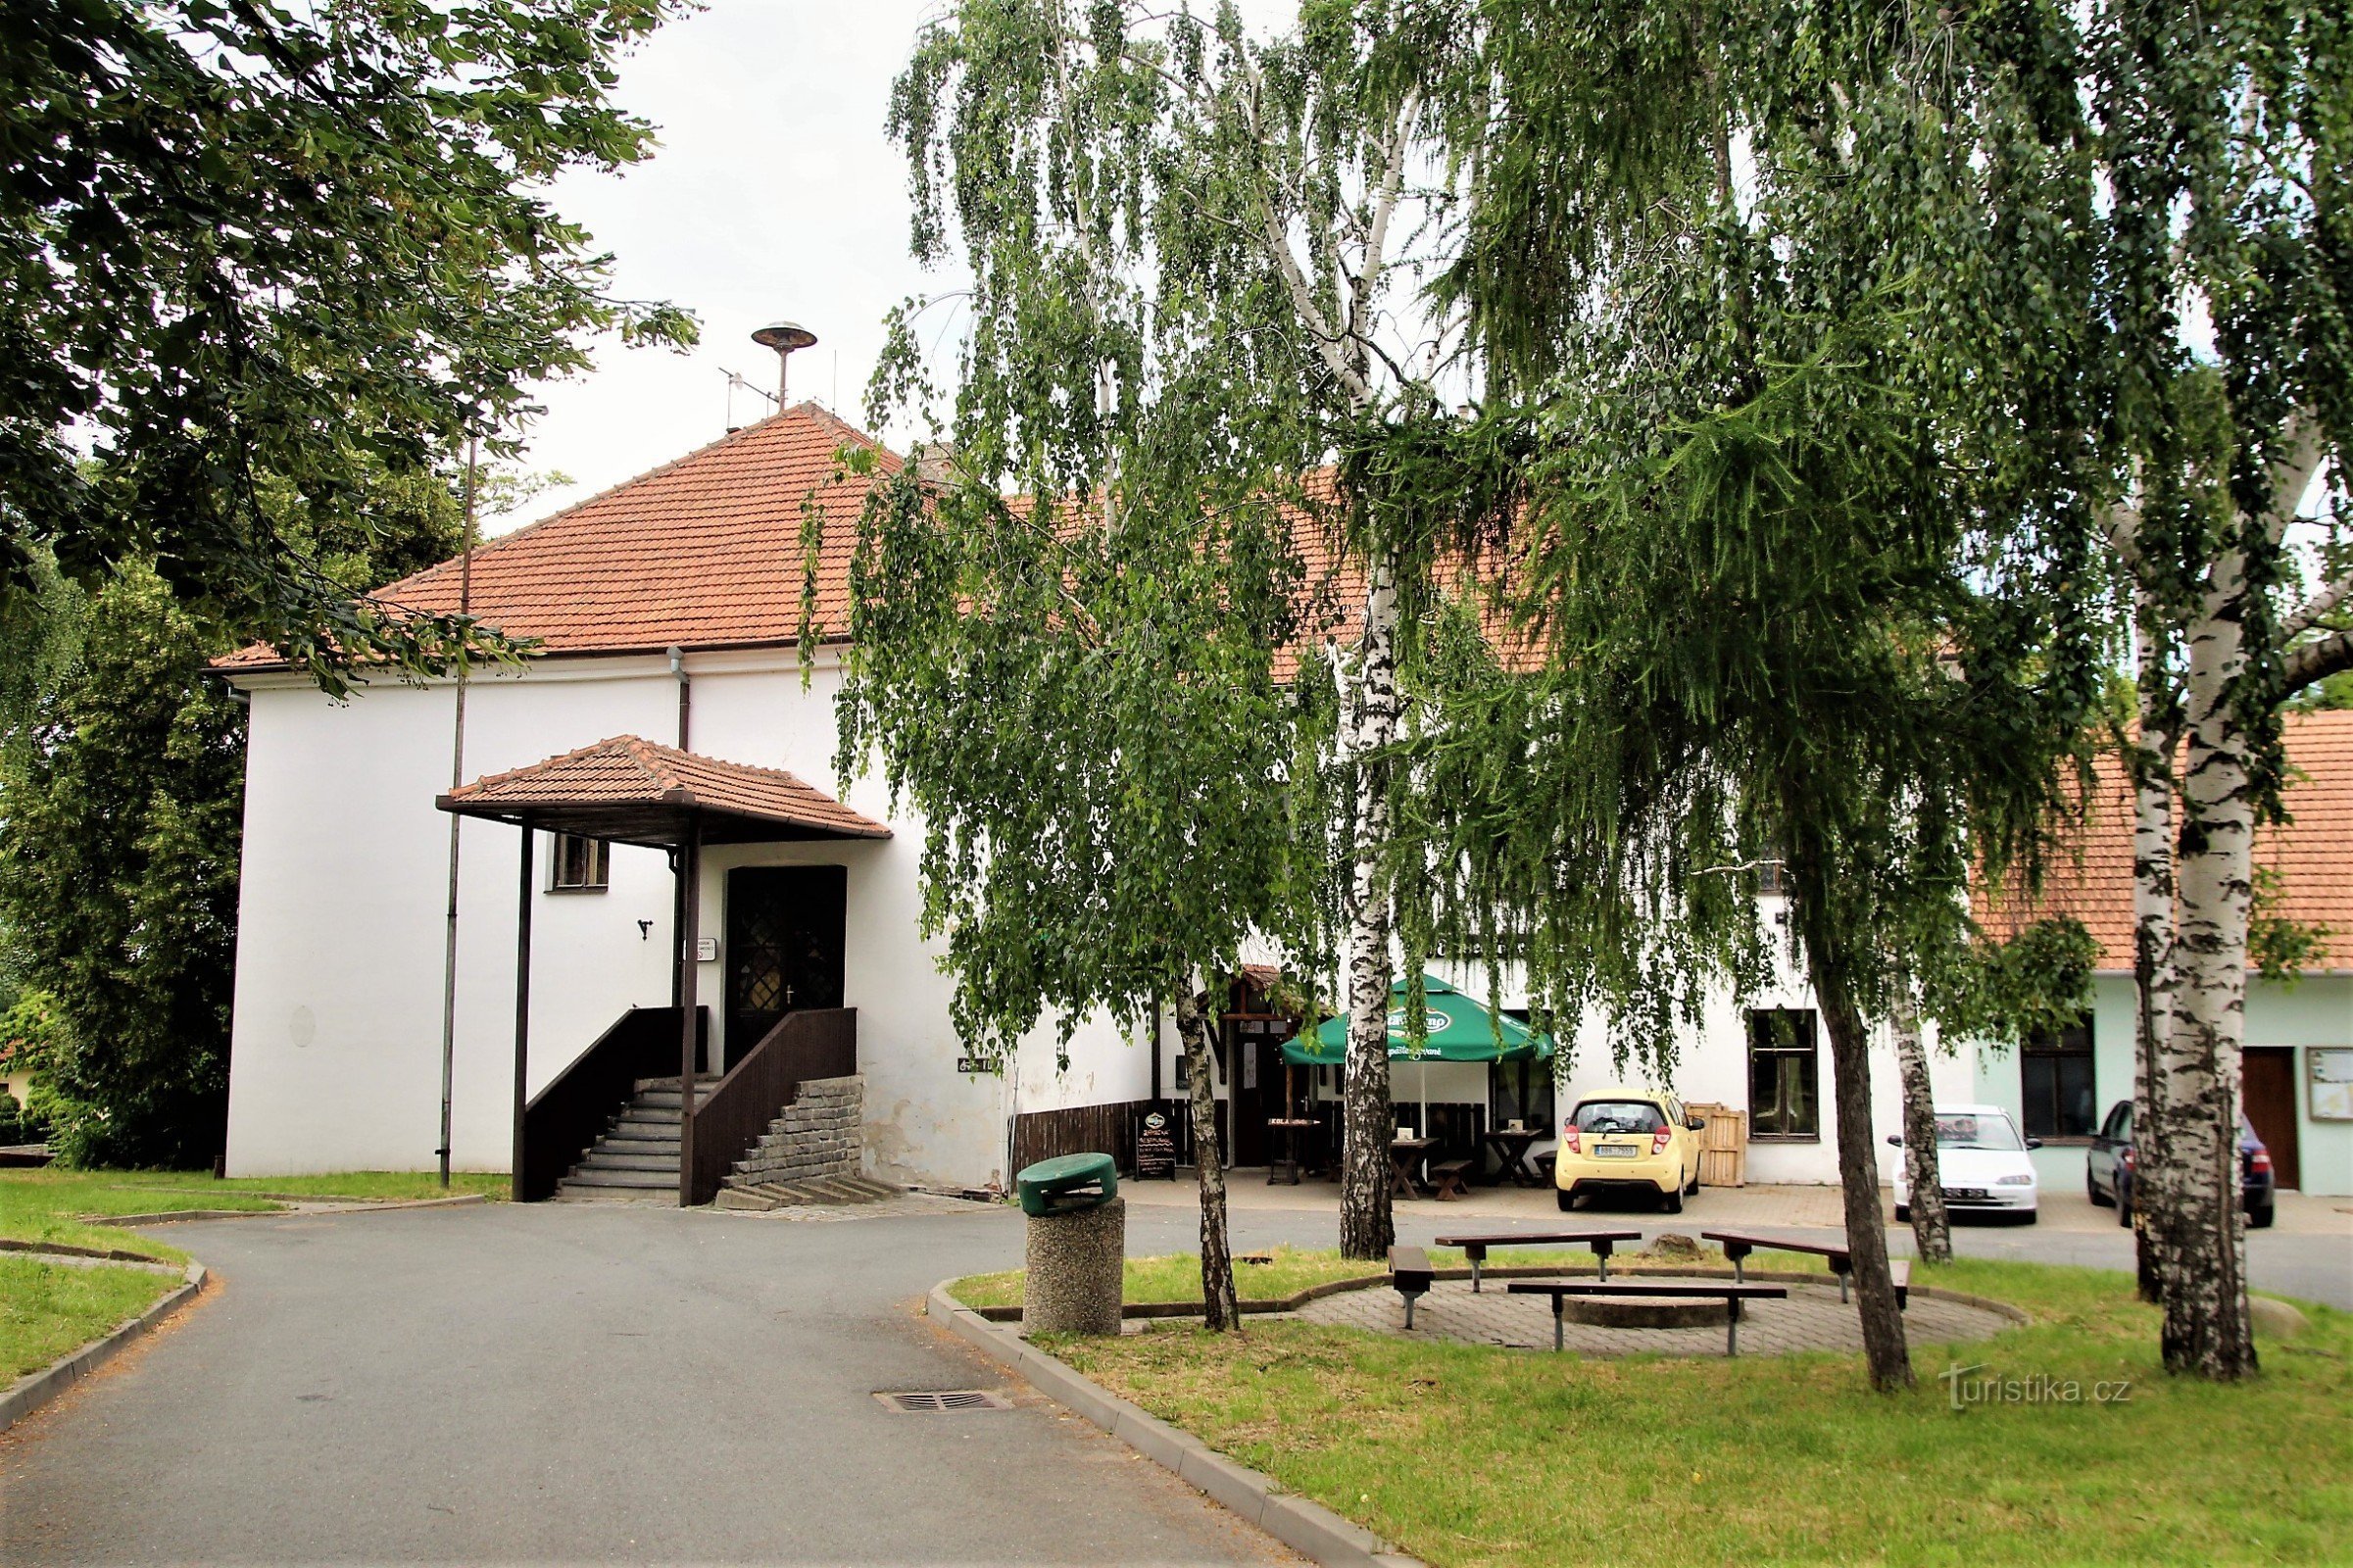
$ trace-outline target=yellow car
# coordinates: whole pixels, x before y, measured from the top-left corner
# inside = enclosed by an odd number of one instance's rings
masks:
[[[1579,1194],[1616,1190],[1656,1194],[1665,1212],[1680,1213],[1685,1197],[1698,1189],[1701,1118],[1691,1114],[1674,1095],[1646,1090],[1610,1090],[1581,1099],[1564,1117],[1555,1166],[1556,1200],[1561,1211],[1571,1210]]]

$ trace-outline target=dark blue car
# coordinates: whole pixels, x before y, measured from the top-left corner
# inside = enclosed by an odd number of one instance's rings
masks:
[[[2086,1154],[2086,1190],[2093,1205],[2115,1205],[2122,1227],[2132,1224],[2132,1106],[2129,1101],[2117,1102],[2091,1142]],[[2250,1229],[2271,1227],[2275,1214],[2275,1175],[2270,1153],[2242,1112],[2238,1142],[2242,1187],[2242,1204]]]

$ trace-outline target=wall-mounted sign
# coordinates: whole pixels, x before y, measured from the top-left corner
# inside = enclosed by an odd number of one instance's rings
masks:
[[[1003,1074],[1004,1070],[1003,1058],[987,1058],[968,1055],[960,1055],[956,1058],[956,1067],[959,1073],[971,1075]]]
[[[699,937],[697,941],[697,960],[704,962],[712,962],[718,959],[718,943],[716,937]]]
[[[2309,1115],[2316,1120],[2353,1120],[2353,1048],[2307,1048]]]

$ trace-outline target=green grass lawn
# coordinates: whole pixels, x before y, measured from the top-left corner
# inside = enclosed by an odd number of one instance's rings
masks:
[[[51,1363],[142,1311],[181,1282],[171,1276],[132,1266],[67,1266],[0,1252],[0,1387]]]
[[[383,1200],[443,1196],[435,1176],[429,1173],[359,1172],[313,1176],[216,1180],[206,1173],[42,1170],[0,1170],[0,1237],[135,1251],[165,1260],[183,1261],[186,1255],[174,1248],[129,1230],[86,1224],[83,1217],[215,1209],[270,1211],[285,1205],[262,1194]],[[509,1188],[504,1175],[453,1174],[451,1192],[503,1196]]]
[[[2223,1389],[2169,1379],[2156,1360],[2157,1314],[2134,1300],[2127,1275],[1965,1259],[1913,1279],[2021,1304],[2034,1322],[1955,1350],[1914,1344],[1919,1389],[1888,1397],[1867,1392],[1858,1356],[1606,1359],[1414,1342],[1287,1321],[1256,1320],[1239,1337],[1169,1325],[1116,1340],[1059,1341],[1055,1352],[1129,1398],[1443,1568],[1510,1563],[1882,1562],[1886,1563],[2346,1561],[2353,1526],[2353,1315],[2307,1306],[2314,1327],[2296,1343],[2264,1342],[2261,1378]],[[1980,1403],[1955,1411],[1941,1371],[1982,1364],[1975,1376],[2079,1385],[2082,1403]],[[1189,1258],[1131,1263],[1131,1286],[1174,1288]],[[1303,1252],[1275,1264],[1301,1279],[1323,1263]],[[2121,1383],[2129,1396],[2096,1403],[2093,1387]]]

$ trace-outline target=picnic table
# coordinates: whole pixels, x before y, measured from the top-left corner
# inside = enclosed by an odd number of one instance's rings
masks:
[[[1480,1142],[1494,1151],[1499,1163],[1497,1184],[1506,1179],[1519,1188],[1540,1188],[1545,1185],[1544,1177],[1529,1163],[1528,1154],[1535,1142],[1545,1135],[1544,1128],[1509,1129],[1488,1131],[1480,1136]]]
[[[1585,1245],[1592,1248],[1598,1262],[1600,1279],[1607,1282],[1609,1262],[1616,1242],[1642,1240],[1639,1230],[1576,1231],[1490,1233],[1438,1237],[1435,1246],[1461,1249],[1471,1268],[1474,1294],[1481,1292],[1482,1270],[1489,1249],[1495,1246],[1534,1245]]]
[[[1411,1198],[1421,1196],[1421,1188],[1414,1176],[1415,1168],[1440,1142],[1434,1138],[1422,1137],[1407,1139],[1393,1139],[1390,1148],[1390,1156],[1393,1166],[1393,1196]]]

